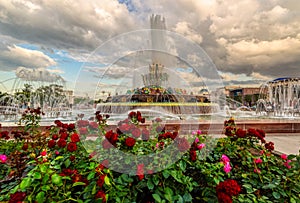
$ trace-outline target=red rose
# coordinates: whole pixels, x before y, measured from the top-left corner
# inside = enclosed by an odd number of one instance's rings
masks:
[[[196,161],[197,159],[197,155],[196,150],[190,150],[190,157],[191,161]]]
[[[73,183],[78,182],[82,182],[82,176],[79,174],[74,174],[72,177],[72,179]]]
[[[265,132],[264,131],[260,129],[256,129],[256,130],[260,135],[260,136],[264,138],[265,136]]]
[[[60,138],[57,143],[57,144],[60,148],[64,148],[65,147],[67,143],[65,139]]]
[[[80,140],[79,135],[76,133],[75,133],[71,135],[71,141],[74,142],[79,142]]]
[[[111,130],[106,132],[105,137],[109,140],[111,140],[111,138],[113,135],[113,131]]]
[[[265,144],[265,148],[270,151],[273,151],[274,149],[274,143],[273,142],[269,142]]]
[[[232,131],[234,130],[231,126],[227,126],[225,129],[225,135],[228,136],[233,136],[234,135]]]
[[[111,144],[115,146],[118,139],[118,134],[117,133],[113,133],[113,135],[111,137],[110,142],[113,143]]]
[[[136,117],[136,112],[133,111],[129,113],[128,117],[131,118]]]
[[[219,183],[216,188],[216,190],[217,194],[221,193],[225,193],[227,195],[231,197],[233,196],[237,196],[240,193],[241,189],[240,185],[238,184],[236,180],[228,179],[224,181]]]
[[[61,136],[60,137],[61,139],[65,139],[65,141],[68,137],[68,133],[64,132],[61,132],[60,134]]]
[[[178,132],[173,132],[171,136],[170,134],[170,138],[173,140],[175,140],[178,135]]]
[[[104,180],[106,176],[107,175],[101,175],[97,181],[97,184],[101,189],[105,181]]]
[[[54,121],[54,122],[57,126],[58,127],[62,127],[63,123],[61,121],[57,120]]]
[[[228,195],[222,192],[218,193],[217,194],[218,202],[221,203],[232,203],[233,202],[232,198]]]
[[[77,146],[76,143],[72,142],[68,144],[67,149],[69,152],[73,152],[77,150]]]
[[[3,138],[7,140],[11,137],[9,137],[9,132],[7,131],[3,131],[1,132],[0,133],[0,138]]]
[[[67,125],[66,123],[62,125],[62,128],[67,129],[68,127],[68,123]]]
[[[104,141],[103,139],[102,146],[104,149],[109,149],[113,147],[113,146],[106,138]]]
[[[88,129],[85,127],[83,127],[79,129],[79,133],[82,135],[84,135],[88,134]]]
[[[75,129],[75,125],[76,124],[72,123],[68,125],[67,129],[70,131],[74,130]]]
[[[245,138],[246,136],[246,131],[241,129],[240,127],[236,132],[237,137],[241,138]]]
[[[60,176],[71,176],[75,174],[77,174],[77,170],[73,170],[68,168],[66,168],[62,170],[62,173],[60,173]]]
[[[127,138],[126,138],[125,142],[126,146],[131,147],[133,147],[135,145],[136,141],[134,138],[129,137]]]
[[[101,198],[103,203],[107,202],[106,201],[106,194],[102,191],[98,191],[95,196],[95,199]]]
[[[73,155],[70,156],[70,161],[73,161],[77,158]]]
[[[56,134],[55,133],[52,137],[53,140],[57,140],[58,139],[58,135]],[[64,139],[66,139],[65,137]]]
[[[131,133],[134,138],[139,138],[141,136],[141,132],[140,129],[136,128],[131,132]]]
[[[18,203],[24,201],[24,200],[26,197],[26,193],[24,192],[17,192],[15,193],[10,195],[10,198],[9,203]]]
[[[53,148],[56,144],[56,141],[54,140],[49,140],[48,142],[48,146],[49,148]]]

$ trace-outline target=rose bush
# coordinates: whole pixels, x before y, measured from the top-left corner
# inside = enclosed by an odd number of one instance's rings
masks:
[[[233,119],[224,122],[224,132],[226,137],[215,139],[208,135],[202,134],[200,130],[196,129],[188,135],[181,133],[180,129],[170,132],[165,130],[160,118],[153,120],[151,126],[145,124],[145,120],[139,112],[131,112],[127,119],[118,123],[113,130],[106,125],[106,120],[110,117],[96,112],[96,121],[79,120],[74,124],[63,123],[57,120],[53,125],[46,128],[40,128],[39,123],[42,112],[38,109],[29,109],[22,117],[20,121],[20,129],[13,132],[0,131],[0,159],[0,202],[7,202],[227,202],[297,202],[300,198],[300,155],[283,155],[279,156],[273,153],[274,143],[266,141],[265,133],[258,129],[243,130],[236,127]],[[144,162],[137,157],[150,154],[159,155],[148,162]],[[117,152],[131,155],[135,159],[120,158]],[[112,170],[115,166],[124,169],[131,169],[124,173]],[[178,155],[179,159],[171,159]]]

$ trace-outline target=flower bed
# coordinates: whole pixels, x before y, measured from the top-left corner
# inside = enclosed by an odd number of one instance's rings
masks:
[[[170,132],[165,130],[160,119],[155,119],[150,126],[139,126],[146,121],[139,112],[133,112],[129,114],[128,119],[120,122],[115,130],[106,130],[106,119],[109,117],[98,112],[95,115],[97,122],[92,121],[80,120],[75,124],[67,124],[56,120],[54,125],[42,131],[39,126],[41,112],[37,109],[33,109],[24,114],[20,122],[20,130],[9,133],[4,131],[0,132],[0,202],[7,202],[297,202],[300,198],[300,155],[285,155],[277,156],[272,153],[275,145],[271,142],[266,142],[264,131],[257,129],[249,129],[245,131],[236,127],[232,119],[224,123],[224,130],[226,138],[214,139],[208,135],[202,134],[200,130],[196,129],[189,134],[182,135],[180,129]]]

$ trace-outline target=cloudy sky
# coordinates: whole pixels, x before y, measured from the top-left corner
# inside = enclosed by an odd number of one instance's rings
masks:
[[[214,64],[225,85],[240,84],[260,84],[278,77],[299,76],[300,64],[300,7],[299,0],[180,0],[173,1],[169,0],[53,0],[46,1],[35,0],[0,0],[0,91],[9,90],[15,82],[14,77],[26,81],[45,83],[56,81],[60,82],[65,81],[68,89],[74,89],[79,76],[84,78],[84,71],[96,72],[91,67],[104,65],[105,54],[98,53],[97,56],[93,56],[94,51],[111,39],[122,34],[143,29],[149,29],[149,19],[152,13],[159,14],[165,17],[168,30],[179,34],[203,48]],[[120,66],[114,66],[115,69],[108,71],[115,73],[121,77],[127,69]],[[188,80],[196,80],[193,75],[183,71],[182,77]],[[95,80],[95,85],[100,82]],[[111,79],[111,86],[114,85]],[[117,81],[117,77],[112,78]],[[92,61],[97,63],[88,63]]]

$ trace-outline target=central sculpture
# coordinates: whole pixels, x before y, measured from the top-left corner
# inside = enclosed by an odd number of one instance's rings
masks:
[[[213,105],[210,105],[209,100],[206,96],[194,94],[193,92],[189,92],[189,94],[185,88],[179,88],[175,86],[180,85],[180,77],[176,76],[176,72],[169,71],[170,68],[176,67],[177,58],[170,54],[172,50],[166,34],[166,28],[165,19],[159,15],[152,15],[150,18],[151,51],[150,52],[151,62],[148,67],[148,71],[145,73],[140,73],[140,77],[144,86],[135,87],[127,90],[126,94],[122,94],[113,96],[109,96],[105,102],[97,104],[97,110],[98,110],[104,113],[121,114],[139,108],[156,109],[158,108],[172,114],[206,114],[212,112]]]

